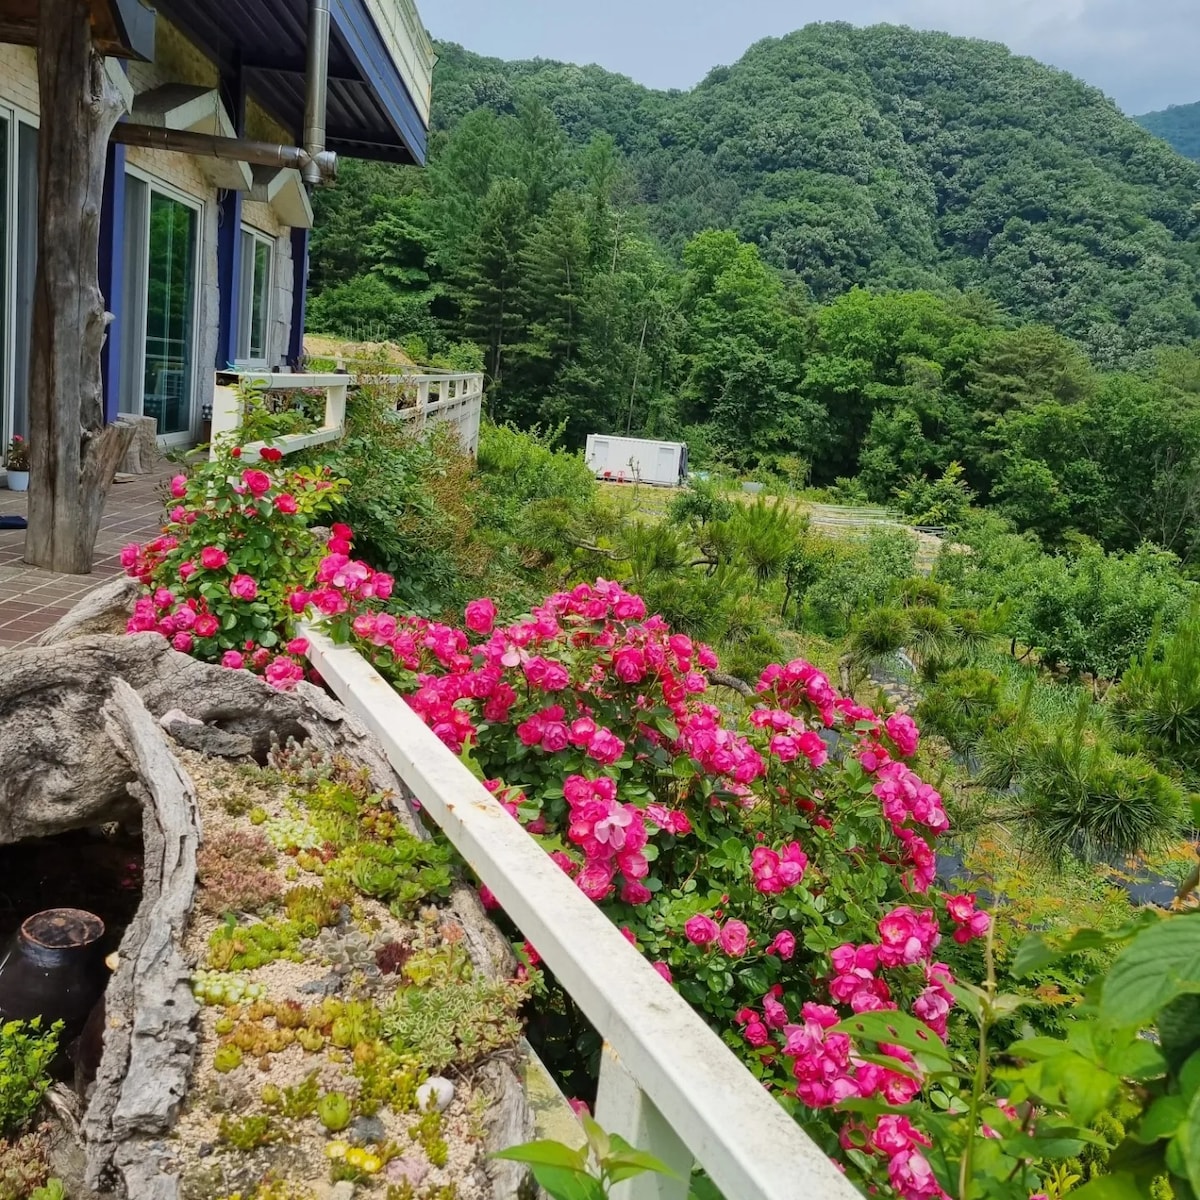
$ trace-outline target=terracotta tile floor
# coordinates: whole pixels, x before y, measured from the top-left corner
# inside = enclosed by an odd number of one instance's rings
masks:
[[[78,599],[120,571],[119,552],[129,542],[148,540],[159,531],[163,510],[162,485],[175,471],[166,463],[158,474],[128,477],[128,482],[114,483],[108,497],[95,550],[92,574],[84,576],[59,574],[30,567],[23,562],[25,530],[0,530],[0,650],[33,641],[71,608]],[[26,514],[26,495],[0,488],[0,514]]]

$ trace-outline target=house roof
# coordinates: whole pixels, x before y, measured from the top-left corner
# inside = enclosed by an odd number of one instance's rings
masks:
[[[94,41],[104,54],[112,57],[152,59],[154,47],[154,13],[139,0],[89,0]],[[0,0],[0,41],[35,46],[40,0]]]
[[[365,0],[330,0],[330,42],[326,148],[345,156],[424,164],[428,126]],[[248,93],[301,142],[304,117],[308,0],[155,0],[158,11],[231,75],[240,69]]]

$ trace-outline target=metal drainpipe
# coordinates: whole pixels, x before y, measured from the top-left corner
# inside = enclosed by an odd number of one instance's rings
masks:
[[[323,177],[319,158],[325,150],[330,22],[330,0],[309,0],[309,10],[304,148],[310,159],[302,168],[303,179],[311,188],[319,185]]]

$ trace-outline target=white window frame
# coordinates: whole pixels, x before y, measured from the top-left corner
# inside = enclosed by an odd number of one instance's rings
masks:
[[[196,244],[196,260],[193,285],[191,335],[193,350],[192,379],[188,430],[159,435],[158,440],[161,445],[192,445],[199,432],[202,403],[201,394],[202,384],[200,330],[205,263],[205,241],[207,201],[171,185],[143,169],[127,164],[125,174],[147,185],[151,194],[155,192],[190,207],[197,215]],[[122,361],[122,372],[130,371],[132,379],[140,381],[136,416],[144,414],[145,386],[145,312],[147,296],[144,292],[139,298],[141,331],[136,340],[137,349],[135,361]],[[143,258],[148,263],[150,230],[148,219],[143,234]],[[131,319],[130,306],[131,296],[124,295],[122,309],[126,320]],[[125,228],[125,238],[130,239],[132,231]]]
[[[0,250],[3,256],[3,269],[0,285],[4,290],[3,314],[0,323],[0,340],[3,344],[2,369],[0,378],[0,461],[14,432],[16,365],[16,331],[15,312],[17,280],[18,185],[20,130],[22,124],[39,130],[40,123],[37,115],[4,99],[0,104],[0,119],[8,121],[8,135],[4,166],[7,184],[7,193],[3,200],[5,206],[4,245]]]
[[[273,311],[274,276],[276,264],[276,238],[250,225],[242,224],[239,235],[243,239],[239,268],[239,277],[236,283],[238,290],[238,324],[236,348],[237,354],[236,365],[268,370],[273,364],[270,347]],[[266,291],[263,309],[262,356],[251,356],[253,300],[255,290],[254,271],[258,245],[264,245],[267,252]],[[248,256],[245,252],[246,248],[252,251]]]

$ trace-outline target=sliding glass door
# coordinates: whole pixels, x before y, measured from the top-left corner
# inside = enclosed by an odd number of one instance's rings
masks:
[[[121,410],[156,418],[159,437],[174,442],[187,441],[192,431],[196,370],[196,305],[198,274],[200,222],[200,206],[160,190],[150,182],[132,174],[127,177],[125,193],[125,310],[122,351]]]

